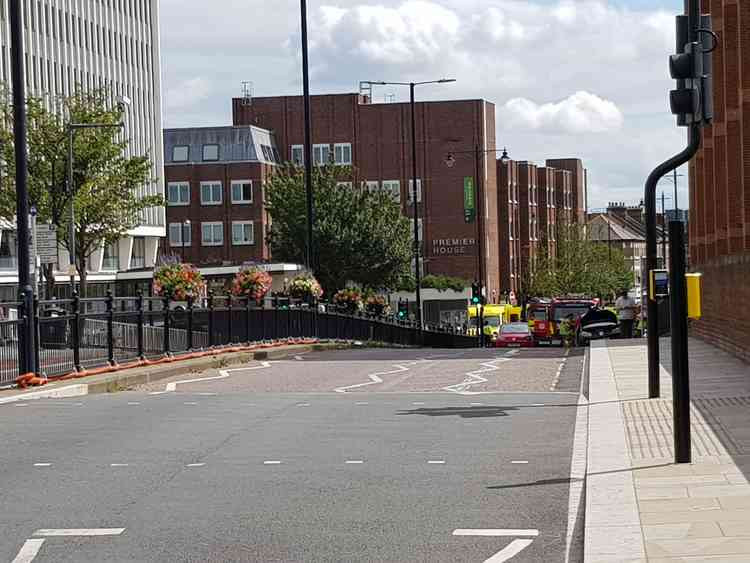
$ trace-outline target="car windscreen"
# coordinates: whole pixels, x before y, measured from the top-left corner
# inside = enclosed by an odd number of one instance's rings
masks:
[[[528,334],[529,328],[527,324],[521,323],[514,323],[512,324],[507,324],[502,327],[501,334]]]
[[[534,321],[544,321],[548,320],[548,313],[547,309],[533,309],[529,311],[528,319]]]
[[[553,319],[557,322],[561,321],[568,317],[568,315],[572,315],[573,318],[580,317],[588,313],[592,306],[581,304],[579,305],[559,305],[554,307]]]

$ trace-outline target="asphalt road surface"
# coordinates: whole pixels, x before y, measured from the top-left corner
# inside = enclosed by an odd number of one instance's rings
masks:
[[[70,562],[316,561],[329,562],[559,562],[580,560],[580,541],[571,541],[571,461],[583,356],[579,351],[566,356],[561,350],[361,350],[314,353],[283,361],[251,364],[186,376],[126,392],[64,400],[43,400],[0,407],[0,423],[4,434],[0,507],[0,560],[19,563]]]

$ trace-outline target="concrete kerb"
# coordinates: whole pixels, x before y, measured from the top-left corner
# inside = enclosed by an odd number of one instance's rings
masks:
[[[211,369],[253,361],[282,359],[286,357],[314,351],[348,349],[357,346],[366,346],[370,343],[357,343],[345,341],[334,341],[299,345],[293,345],[263,350],[211,355],[199,358],[185,360],[173,363],[142,367],[101,375],[95,375],[78,379],[51,383],[41,388],[9,391],[7,396],[0,396],[0,405],[10,403],[47,398],[62,398],[122,391],[135,386],[151,383],[164,379],[185,374],[196,373]]]

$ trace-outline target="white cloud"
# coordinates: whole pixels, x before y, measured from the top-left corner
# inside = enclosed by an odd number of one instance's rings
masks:
[[[506,125],[507,129],[529,129],[550,131],[557,134],[562,133],[578,134],[583,133],[601,133],[619,129],[623,123],[623,115],[614,103],[584,91],[580,91],[559,102],[539,104],[525,98],[515,98],[508,101],[499,112],[499,117]]]
[[[166,105],[167,109],[184,109],[196,104],[204,100],[210,96],[212,90],[210,82],[204,78],[200,77],[194,77],[186,80],[178,84],[167,89],[166,97]]]

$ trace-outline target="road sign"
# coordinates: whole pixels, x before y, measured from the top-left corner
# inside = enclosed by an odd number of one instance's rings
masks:
[[[475,206],[474,183],[473,177],[464,177],[464,204],[465,222],[468,223],[473,222],[475,215]]]
[[[58,247],[56,226],[48,224],[38,224],[36,231],[37,237],[36,246],[36,250],[42,264],[56,263],[58,257]]]

